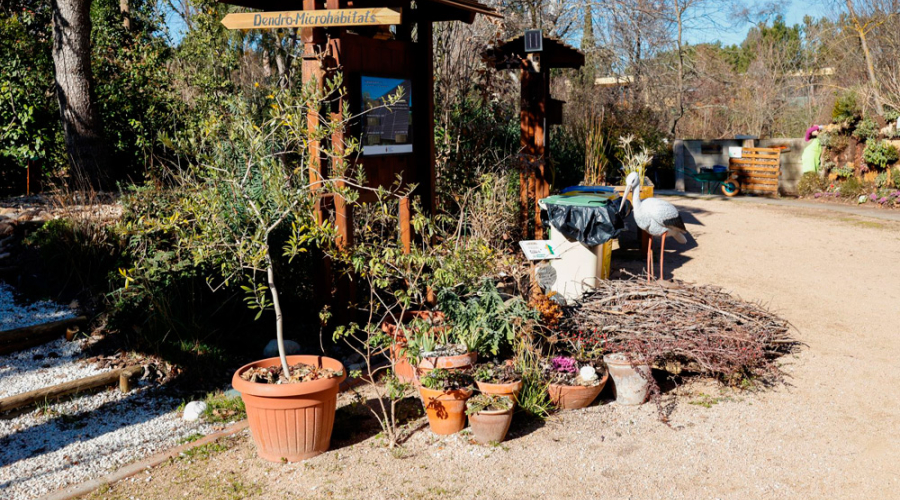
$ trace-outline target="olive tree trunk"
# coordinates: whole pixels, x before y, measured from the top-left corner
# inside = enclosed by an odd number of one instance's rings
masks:
[[[66,145],[75,178],[81,190],[87,188],[108,189],[107,157],[99,111],[93,95],[91,64],[91,39],[90,0],[53,0],[53,41],[52,56],[54,61],[56,88]]]

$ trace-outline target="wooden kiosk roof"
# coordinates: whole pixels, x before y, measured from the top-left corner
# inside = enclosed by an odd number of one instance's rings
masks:
[[[585,55],[579,50],[554,37],[543,36],[543,49],[541,53],[541,66],[549,68],[581,68],[585,63]],[[484,52],[484,56],[497,69],[513,69],[522,67],[522,58],[526,55],[524,44],[524,34],[501,42],[496,46]]]
[[[480,14],[498,18],[504,17],[493,8],[474,0],[421,0],[422,10],[426,11],[429,19],[435,22],[442,21],[459,20],[471,24],[474,20],[476,15]],[[240,6],[265,11],[280,11],[303,10],[303,0],[217,0],[218,3]],[[378,7],[394,7],[403,4],[410,4],[409,0],[340,0],[341,7],[355,7],[359,8]]]

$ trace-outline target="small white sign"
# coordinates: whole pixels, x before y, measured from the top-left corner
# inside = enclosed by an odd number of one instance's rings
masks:
[[[729,158],[741,159],[742,157],[742,149],[744,149],[740,146],[731,146],[729,147],[728,148],[728,154]]]
[[[520,246],[528,260],[547,260],[560,258],[551,244],[549,240],[524,240],[519,242]]]

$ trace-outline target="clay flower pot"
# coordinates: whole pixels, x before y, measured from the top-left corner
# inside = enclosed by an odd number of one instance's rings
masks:
[[[466,423],[466,402],[474,392],[470,390],[454,390],[446,391],[429,389],[425,387],[419,387],[420,395],[426,410],[430,428],[437,435],[448,435],[456,433],[463,429]]]
[[[401,382],[418,384],[415,370],[408,360],[400,351],[406,346],[396,344],[391,345],[391,358],[394,365],[394,373]]]
[[[649,391],[649,383],[651,375],[650,365],[642,364],[632,367],[629,356],[616,353],[603,356],[604,361],[613,380],[613,385],[617,403],[624,405],[639,405],[646,401]]]
[[[469,415],[469,421],[474,438],[476,442],[483,444],[494,442],[498,443],[504,440],[511,424],[513,416],[513,408],[506,410],[487,410]]]
[[[468,352],[461,355],[430,357],[423,357],[418,366],[417,374],[420,378],[436,368],[441,368],[451,370],[461,370],[470,368],[475,365],[477,358],[477,352]]]
[[[523,387],[523,383],[520,379],[519,381],[508,383],[498,383],[498,384],[476,381],[478,389],[481,393],[486,394],[505,396],[509,397],[515,402],[517,402],[517,398]]]
[[[240,393],[245,405],[251,433],[260,458],[274,462],[285,460],[292,462],[307,459],[325,452],[329,447],[335,416],[337,395],[340,383],[347,378],[346,370],[340,361],[327,357],[307,355],[286,356],[289,365],[300,363],[342,371],[343,376],[301,383],[285,384],[267,384],[244,381],[239,374],[252,367],[270,367],[280,364],[279,357],[271,358],[248,364],[238,369],[233,377],[232,385]]]
[[[410,363],[406,357],[401,354],[401,350],[406,346],[406,339],[403,334],[394,322],[390,321],[386,321],[381,324],[382,331],[394,338],[394,342],[391,347],[391,359],[394,364],[394,373],[401,382],[419,384],[416,375],[416,370]],[[417,318],[442,322],[444,317],[443,313],[424,310],[418,310],[414,311],[407,311],[403,314],[402,321],[407,322]]]
[[[550,384],[548,390],[551,401],[561,410],[580,409],[589,406],[597,397],[604,387],[609,377],[609,373],[605,373],[599,384],[592,386],[574,386]]]

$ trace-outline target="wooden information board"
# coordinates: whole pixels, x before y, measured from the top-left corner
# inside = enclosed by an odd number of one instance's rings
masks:
[[[396,25],[401,23],[401,13],[400,9],[382,8],[356,8],[354,9],[337,9],[302,11],[263,12],[247,13],[234,13],[226,15],[221,23],[228,29],[267,29],[290,28],[305,28],[372,25]]]

